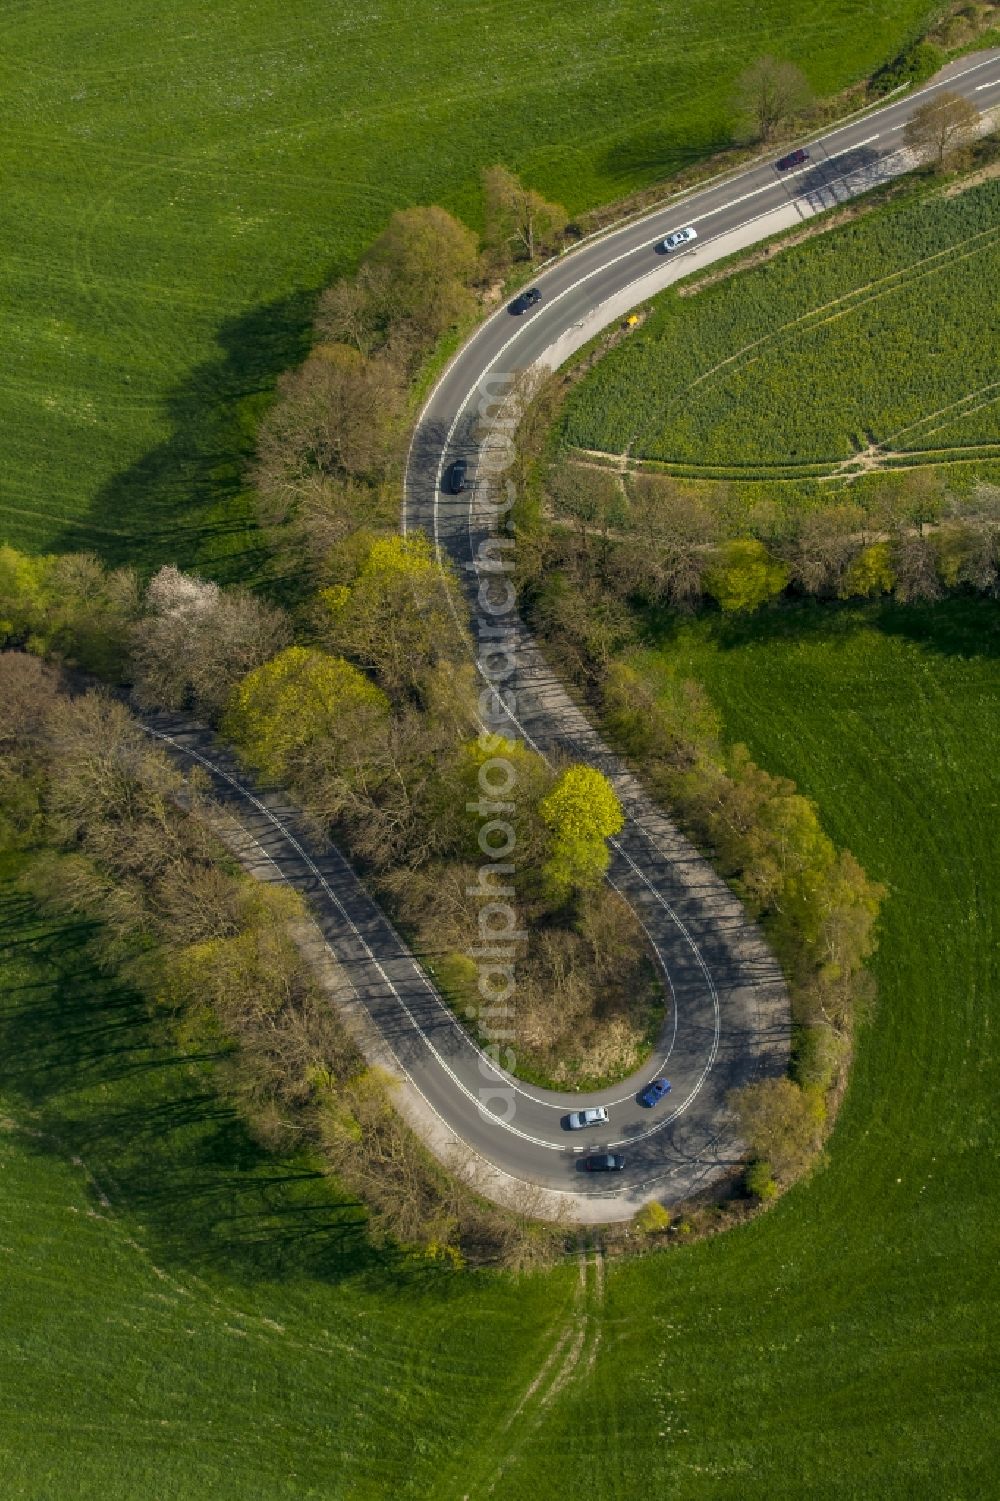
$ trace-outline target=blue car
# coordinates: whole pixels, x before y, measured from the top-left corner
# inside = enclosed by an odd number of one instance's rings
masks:
[[[671,1084],[668,1080],[661,1078],[652,1081],[642,1090],[638,1097],[640,1104],[647,1107],[655,1105],[671,1091]]]

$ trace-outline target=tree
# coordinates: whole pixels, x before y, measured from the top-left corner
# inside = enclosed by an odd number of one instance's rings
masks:
[[[214,720],[221,713],[235,684],[288,643],[292,633],[285,612],[240,589],[223,590],[216,583],[185,574],[170,564],[155,573],[145,593],[144,612],[131,631],[131,664],[136,697],[142,705],[170,708],[190,707]]]
[[[895,585],[895,575],[892,567],[890,547],[887,542],[879,542],[861,549],[854,557],[845,570],[838,588],[839,597],[846,599],[854,596],[869,597],[876,594],[890,592]]]
[[[469,317],[476,307],[471,287],[479,271],[478,241],[472,231],[437,205],[397,210],[365,258],[361,283],[368,286],[371,302],[377,307],[383,338],[389,340],[393,325],[398,333],[408,331],[417,348],[425,348],[451,327]]]
[[[613,596],[581,569],[550,569],[534,603],[533,614],[545,634],[557,642],[564,667],[575,677],[593,676],[593,668],[605,669],[616,654],[634,638],[634,618],[625,603]]]
[[[853,855],[846,849],[838,853],[819,892],[821,922],[815,947],[820,976],[830,984],[854,976],[873,952],[876,944],[875,928],[881,904],[886,892],[884,886],[871,880]]]
[[[378,285],[374,279],[359,272],[356,277],[339,280],[324,290],[320,297],[314,325],[320,343],[349,345],[368,358],[385,340],[385,331],[379,327],[379,302],[386,296],[384,277]]]
[[[59,698],[50,713],[44,753],[48,780],[46,803],[52,835],[62,844],[80,849],[99,864],[107,875],[119,880],[153,881],[186,849],[204,842],[205,837],[194,820],[179,821],[175,814],[177,803],[191,792],[182,775],[137,723],[126,707],[102,692],[89,692],[75,699]]]
[[[464,628],[465,610],[454,575],[448,564],[438,561],[426,536],[363,538],[360,564],[352,582],[321,591],[320,630],[333,648],[345,652],[374,672],[388,692],[418,696],[428,673],[442,662],[459,660],[468,653],[468,639]]]
[[[18,651],[8,651],[0,653],[0,758],[31,759],[36,756],[45,739],[48,717],[59,693],[59,675],[37,658]]]
[[[315,754],[347,771],[371,753],[389,718],[389,704],[381,690],[345,659],[302,646],[291,646],[247,675],[234,691],[223,722],[223,732],[236,743],[252,765],[274,780],[300,781]]]
[[[93,554],[81,553],[28,557],[5,545],[0,550],[0,640],[26,644],[29,648],[116,680],[124,668],[129,623],[138,609],[138,581],[132,569],[108,570]]]
[[[48,558],[29,556],[4,543],[0,548],[0,637],[4,643],[24,641],[40,622],[43,584],[44,575],[52,560]]]
[[[785,564],[771,558],[763,544],[757,540],[745,539],[725,543],[704,573],[704,588],[726,613],[749,612],[781,593],[788,583],[789,570]]]
[[[904,533],[896,539],[892,549],[892,563],[895,576],[895,593],[897,598],[904,602],[932,601],[940,598],[942,591],[936,565],[936,554],[933,540],[920,534]]]
[[[541,804],[555,783],[551,768],[541,755],[522,742],[491,735],[488,745],[481,736],[462,745],[453,774],[448,777],[448,801],[460,815],[456,830],[460,842],[473,860],[481,860],[480,831],[494,816],[512,824],[517,839],[510,859],[521,873],[537,872],[550,848],[548,827],[541,813]],[[491,806],[504,805],[504,812],[491,812]]]
[[[952,589],[965,585],[982,593],[995,589],[997,578],[997,534],[988,524],[957,520],[943,525],[931,539],[935,550],[937,571],[946,588]]]
[[[775,1176],[786,1181],[803,1170],[819,1147],[824,1114],[821,1097],[803,1090],[789,1078],[771,1078],[732,1092],[728,1102],[738,1118],[741,1134],[747,1139],[754,1157],[769,1163]]]
[[[970,145],[981,123],[981,115],[973,103],[953,91],[943,91],[919,107],[909,119],[904,130],[904,143],[921,161],[929,163],[939,172],[945,170],[946,165]]]
[[[514,173],[500,165],[484,170],[483,177],[485,240],[500,260],[508,262],[514,256],[533,262],[538,254],[552,251],[556,247],[568,221],[566,210],[560,205],[546,200],[536,191],[525,187]]]
[[[666,674],[657,685],[657,692],[635,669],[616,661],[603,679],[603,703],[606,721],[626,753],[645,760],[674,762],[686,770],[698,759],[718,760],[721,718],[700,683]]]
[[[641,964],[647,952],[645,933],[637,916],[618,892],[603,882],[581,894],[575,926],[589,949],[588,963],[598,984],[602,986],[609,985]]]
[[[823,505],[800,515],[796,535],[787,554],[793,580],[805,591],[812,594],[836,593],[846,569],[849,565],[856,550],[856,537],[862,527],[863,517],[858,506],[845,505]]]
[[[12,831],[18,837],[29,833],[40,818],[42,781],[39,770],[48,730],[49,717],[59,693],[59,676],[36,657],[14,651],[0,653],[0,830],[5,840]]]
[[[562,903],[575,893],[594,886],[601,880],[610,861],[606,841],[623,829],[624,818],[619,800],[609,780],[595,768],[576,764],[568,768],[539,805],[539,812],[551,835],[550,853],[542,869],[542,886],[550,900]]]
[[[643,1233],[651,1235],[664,1233],[669,1229],[671,1222],[670,1214],[663,1205],[656,1201],[650,1201],[639,1210],[635,1218],[636,1227]]]
[[[278,398],[260,426],[255,483],[269,496],[296,489],[312,472],[370,478],[379,476],[391,451],[403,405],[401,373],[386,357],[369,358],[345,344],[319,345],[301,366],[283,376],[278,383]]]
[[[764,142],[770,140],[777,127],[792,116],[803,113],[813,104],[813,94],[804,73],[794,64],[765,55],[749,65],[738,78],[736,93],[736,108],[740,118],[750,123],[758,139]]]
[[[703,593],[703,574],[708,561],[708,548],[720,539],[720,497],[713,496],[714,505],[706,503],[703,486],[696,491],[666,476],[640,474],[629,478],[630,522],[634,537],[621,548],[626,568],[630,563],[640,581],[638,592],[682,610],[693,609]],[[619,565],[619,558],[609,561],[613,572]]]

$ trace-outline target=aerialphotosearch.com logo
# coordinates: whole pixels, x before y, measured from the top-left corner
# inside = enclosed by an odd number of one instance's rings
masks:
[[[485,860],[467,894],[479,900],[476,940],[468,951],[476,966],[480,1004],[471,1011],[485,1044],[480,1065],[479,1105],[490,1117],[509,1123],[515,1115],[516,1093],[505,1077],[514,1070],[516,968],[519,948],[528,936],[520,928],[516,904],[516,874],[518,770],[501,729],[509,723],[508,715],[516,713],[516,595],[511,575],[514,568],[514,538],[499,531],[515,502],[516,489],[508,474],[515,456],[514,436],[522,410],[512,375],[487,373],[480,382],[476,437],[479,445],[474,521],[474,552],[467,568],[478,580],[474,623],[479,668],[486,684],[479,695],[479,717],[484,727],[479,737],[478,797],[466,807],[479,821],[478,846]]]

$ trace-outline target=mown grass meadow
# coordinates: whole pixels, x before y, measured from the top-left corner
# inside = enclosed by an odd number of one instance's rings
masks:
[[[5,116],[0,155],[5,194],[0,239],[5,357],[0,396],[0,537],[35,550],[93,549],[116,561],[197,565],[225,579],[258,579],[269,567],[252,526],[242,467],[277,374],[300,359],[314,294],[330,277],[349,268],[399,205],[437,201],[476,223],[479,168],[501,159],[574,213],[661,178],[727,143],[732,81],[749,56],[768,50],[800,62],[821,95],[867,75],[918,32],[930,9],[925,0],[886,0],[876,28],[859,0],[807,0],[792,13],[776,0],[708,0],[704,4],[531,0],[520,6],[390,1],[377,10],[303,0],[229,0],[208,8],[194,1],[98,0],[78,11],[50,0],[19,0],[6,7],[2,70]]]

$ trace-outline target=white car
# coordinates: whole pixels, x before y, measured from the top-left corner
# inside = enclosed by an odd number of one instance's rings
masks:
[[[663,252],[670,252],[698,238],[694,227],[689,226],[674,232],[665,238],[660,247]]]
[[[566,1119],[567,1128],[573,1130],[596,1126],[608,1123],[608,1110],[604,1107],[592,1107],[568,1115]]]

